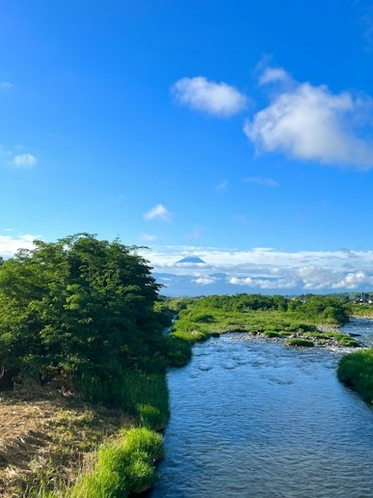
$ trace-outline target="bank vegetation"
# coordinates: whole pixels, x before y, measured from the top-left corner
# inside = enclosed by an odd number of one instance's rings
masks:
[[[162,304],[159,295],[160,285],[152,278],[150,265],[137,253],[137,248],[124,246],[118,239],[111,243],[84,233],[62,239],[55,243],[36,241],[34,250],[22,250],[0,266],[0,395],[1,399],[0,492],[2,497],[25,496],[41,496],[122,497],[148,488],[155,481],[154,464],[162,456],[160,431],[168,421],[168,396],[165,373],[166,357],[162,332],[170,323],[170,315]]]
[[[345,347],[360,346],[357,341],[338,329],[350,320],[351,304],[343,297],[307,295],[295,298],[246,294],[170,299],[160,296],[161,287],[152,276],[150,264],[138,254],[138,248],[123,245],[118,239],[112,242],[99,240],[93,235],[83,233],[64,238],[54,243],[35,241],[34,250],[20,250],[14,257],[0,264],[0,495],[5,497],[123,498],[140,494],[154,484],[156,462],[163,456],[162,431],[168,422],[169,412],[166,372],[168,367],[185,365],[191,357],[193,344],[224,333],[241,332],[268,340],[283,340],[290,347],[341,345]]]

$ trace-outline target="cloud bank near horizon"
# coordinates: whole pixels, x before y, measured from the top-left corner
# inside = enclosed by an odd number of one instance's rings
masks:
[[[152,250],[142,249],[138,251],[150,264],[155,277],[164,287],[161,293],[172,296],[181,295],[232,294],[241,292],[275,294],[323,293],[373,291],[373,251],[356,251],[345,249],[334,251],[282,251],[271,248],[254,248],[247,250],[235,250],[194,246],[169,246]],[[0,235],[0,256],[6,259],[13,256],[19,248],[33,249],[33,240],[41,238],[36,235],[17,233],[8,229],[6,234]],[[205,263],[179,262],[187,256],[196,256]]]
[[[310,251],[286,252],[268,248],[254,248],[247,251],[235,251],[210,248],[182,247],[144,253],[144,257],[150,261],[155,277],[166,286],[162,293],[179,296],[178,289],[185,289],[181,294],[190,295],[247,292],[296,294],[301,293],[320,293],[356,291],[373,289],[373,251],[351,251],[347,250],[331,251]],[[177,263],[180,259],[191,255],[200,257],[207,264]]]

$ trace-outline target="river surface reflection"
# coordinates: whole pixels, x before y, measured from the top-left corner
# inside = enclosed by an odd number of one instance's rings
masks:
[[[192,361],[184,368],[171,370],[168,377],[171,407],[171,418],[165,434],[166,457],[159,467],[160,479],[150,496],[154,498],[208,498],[225,497],[302,498],[335,497],[358,498],[373,497],[373,410],[363,403],[358,396],[339,383],[336,376],[338,360],[345,351],[316,348],[306,349],[288,348],[281,343],[249,338],[243,334],[228,334],[195,346]],[[373,322],[363,321],[359,324],[349,324],[354,334],[364,331],[368,343],[373,335]]]

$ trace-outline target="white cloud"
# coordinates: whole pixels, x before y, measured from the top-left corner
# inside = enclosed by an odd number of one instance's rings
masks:
[[[267,279],[246,277],[247,278],[243,278],[231,277],[228,282],[233,285],[249,287],[259,290],[269,290],[278,291],[279,289],[284,290],[293,289],[296,285],[296,281],[293,280],[268,278]]]
[[[241,278],[233,277],[232,277],[227,281],[231,284],[236,285],[253,286],[254,282],[254,280],[250,277]]]
[[[247,251],[183,246],[184,247],[167,247],[162,250],[155,250],[145,255],[154,269],[154,273],[168,279],[167,284],[170,290],[176,281],[183,282],[183,294],[198,293],[198,286],[210,285],[209,293],[253,292],[299,293],[306,292],[337,292],[353,290],[373,290],[373,251],[355,251],[343,249],[336,251],[310,251],[286,252],[268,248],[253,248]],[[198,265],[198,273],[195,265],[182,265],[176,263],[188,255],[196,255],[204,261],[205,265]]]
[[[37,165],[38,161],[37,157],[31,154],[27,153],[22,153],[24,154],[18,154],[13,157],[8,163],[16,167],[23,168],[28,168],[33,167]]]
[[[9,90],[9,89],[13,88],[13,84],[11,82],[7,81],[0,81],[0,88],[5,90]]]
[[[223,82],[217,83],[200,76],[200,77],[189,78],[185,77],[177,81],[171,89],[171,91],[178,103],[189,106],[194,109],[214,115],[221,116],[230,116],[239,112],[245,108],[247,101],[246,96],[233,87]]]
[[[367,97],[363,99],[355,97],[349,92],[334,94],[324,85],[314,86],[307,82],[303,83],[297,83],[292,81],[288,88],[280,90],[273,96],[268,106],[255,114],[251,120],[247,120],[244,126],[244,132],[253,143],[258,151],[269,152],[281,152],[295,159],[319,161],[323,164],[344,166],[355,166],[365,170],[373,167],[373,142],[359,136],[358,131],[355,127],[363,125],[370,119],[369,115],[372,105],[372,100]],[[284,81],[285,76],[282,69],[266,69],[261,78],[262,82]]]
[[[15,234],[13,235],[0,235],[0,254],[3,258],[7,258],[11,257],[15,254],[17,250],[22,248],[27,249],[33,249],[33,241],[40,238],[38,236],[29,234]],[[6,229],[7,232],[14,232],[10,229]]]
[[[215,278],[207,277],[199,277],[195,279],[194,282],[200,285],[210,285],[216,283],[216,279]]]
[[[267,67],[262,74],[259,79],[259,82],[261,85],[280,81],[284,81],[286,82],[291,80],[291,79],[287,72],[282,68],[275,68]]]
[[[366,275],[366,273],[362,271],[357,271],[355,272],[350,272],[341,279],[340,281],[333,283],[332,287],[335,289],[355,289],[362,285],[373,285],[373,276]]]
[[[152,208],[142,216],[147,220],[151,220],[158,219],[164,221],[169,221],[171,217],[171,213],[162,204],[158,204]]]
[[[244,182],[253,183],[264,186],[277,187],[279,185],[277,181],[273,179],[265,177],[249,177],[244,179]]]

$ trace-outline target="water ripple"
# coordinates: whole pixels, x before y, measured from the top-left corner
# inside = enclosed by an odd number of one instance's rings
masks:
[[[184,368],[171,370],[168,377],[171,399],[171,419],[165,434],[166,457],[160,466],[160,480],[151,494],[152,498],[227,498],[231,497],[276,498],[373,498],[373,411],[354,394],[338,382],[335,371],[341,352],[321,349],[301,350],[286,348],[282,344],[250,339],[238,334],[231,334],[196,346],[192,361]]]

